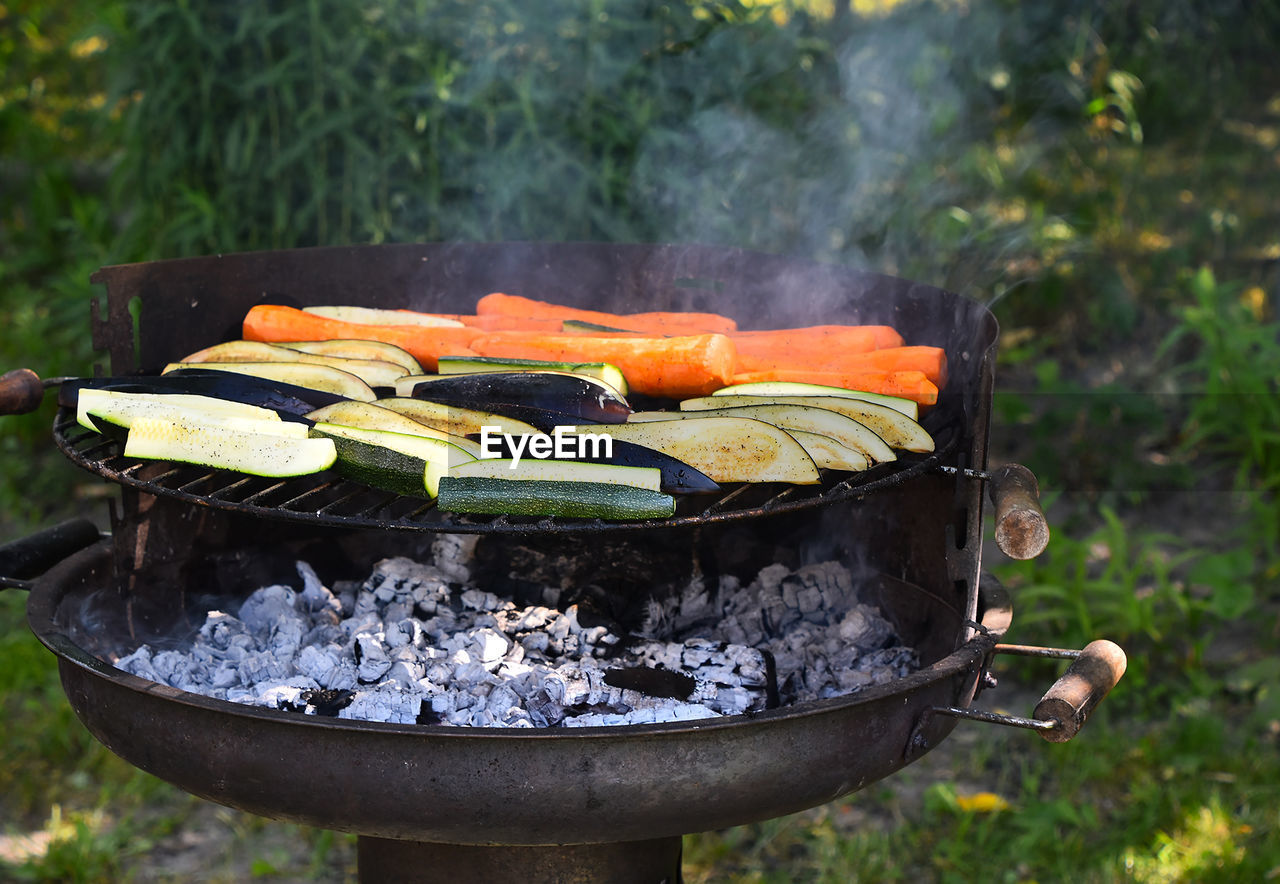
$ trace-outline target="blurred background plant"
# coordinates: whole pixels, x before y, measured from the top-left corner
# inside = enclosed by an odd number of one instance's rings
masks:
[[[645,0],[391,0],[258,3],[0,0],[0,292],[8,325],[0,356],[49,376],[91,372],[88,273],[105,263],[258,248],[443,239],[692,240],[808,255],[941,284],[991,304],[1003,327],[992,457],[1027,462],[1049,494],[1055,540],[1036,562],[987,561],[1014,592],[1016,640],[1077,645],[1102,634],[1126,644],[1131,674],[1078,743],[1048,749],[1023,737],[955,737],[879,789],[783,821],[688,839],[688,877],[695,880],[965,879],[978,867],[1012,880],[1255,880],[1280,873],[1277,754],[1280,539],[1280,344],[1275,309],[1280,258],[1280,1],[1153,0],[1017,3],[1012,0],[750,0],[662,3]],[[0,693],[0,874],[41,881],[147,878],[174,830],[220,831],[227,845],[205,875],[231,881],[251,875],[341,880],[352,864],[350,840],[212,812],[116,762],[72,721],[45,653],[21,627],[21,600],[0,594],[0,657],[18,677]],[[0,525],[10,537],[79,509],[100,517],[102,491],[49,449],[49,403],[35,416],[7,419],[0,440]],[[1005,682],[1041,684],[1057,670],[1020,662]]]

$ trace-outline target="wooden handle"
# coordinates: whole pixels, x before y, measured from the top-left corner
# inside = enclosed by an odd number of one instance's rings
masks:
[[[1091,712],[1118,682],[1127,668],[1127,659],[1123,650],[1115,643],[1105,640],[1096,640],[1085,647],[1061,678],[1053,685],[1036,706],[1033,715],[1036,720],[1055,722],[1058,726],[1050,730],[1041,731],[1042,737],[1051,742],[1067,742],[1078,732]]]
[[[25,414],[37,410],[43,398],[44,390],[42,381],[37,374],[29,369],[22,368],[10,371],[0,377],[0,415],[9,414]]]
[[[1049,540],[1050,532],[1048,523],[1039,501],[1038,483],[1033,473],[1019,464],[1007,464],[991,473],[989,492],[995,508],[995,540],[1000,550],[1011,558],[1023,560],[1033,558],[1044,550]]]

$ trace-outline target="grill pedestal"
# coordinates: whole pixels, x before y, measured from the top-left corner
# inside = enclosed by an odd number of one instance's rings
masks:
[[[545,882],[559,884],[589,884],[605,881],[621,884],[677,884],[682,880],[680,869],[682,840],[680,836],[639,841],[540,847],[504,846],[474,846],[405,841],[360,836],[356,844],[360,882],[448,882],[454,884],[500,884],[504,882]]]

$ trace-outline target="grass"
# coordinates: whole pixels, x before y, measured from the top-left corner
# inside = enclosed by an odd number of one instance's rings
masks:
[[[89,372],[87,272],[103,263],[260,247],[431,239],[696,240],[807,254],[945,285],[992,304],[1003,327],[992,457],[1027,462],[1045,487],[1055,536],[1047,553],[1031,563],[985,559],[1014,594],[1014,641],[1076,646],[1102,635],[1123,643],[1131,670],[1075,742],[1050,746],[1030,734],[965,722],[931,755],[865,791],[802,814],[685,840],[688,881],[1240,881],[1280,877],[1279,814],[1280,457],[1277,196],[1280,88],[1267,38],[1280,24],[1277,3],[855,3],[858,14],[827,16],[821,3],[670,4],[657,10],[619,3],[467,3],[391,0],[361,6],[330,0],[248,6],[232,19],[219,4],[114,2],[0,5],[0,289],[9,333],[0,337],[3,361],[53,375]],[[0,880],[351,880],[352,838],[255,819],[190,798],[115,759],[73,719],[49,655],[25,630],[20,593],[0,592]],[[6,418],[0,441],[0,530],[14,534],[101,503],[47,442],[50,408],[30,418]],[[1000,660],[1001,687],[981,700],[1024,715],[1061,667],[1040,661]]]

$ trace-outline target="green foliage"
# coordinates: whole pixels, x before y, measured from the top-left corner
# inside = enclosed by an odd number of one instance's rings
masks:
[[[0,166],[0,301],[7,326],[0,338],[0,367],[30,367],[44,377],[88,374],[92,359],[86,319],[91,291],[87,275],[107,260],[116,225],[103,198],[118,131],[114,108],[103,90],[111,50],[107,36],[120,4],[27,3],[15,8],[0,6]],[[0,445],[0,530],[37,524],[73,496],[74,473],[47,444],[53,409],[46,405],[37,415],[5,418]]]
[[[1132,531],[1111,508],[1100,507],[1103,523],[1081,539],[1056,532],[1047,550],[1034,560],[1001,564],[994,571],[1008,586],[1016,602],[1015,624],[1018,641],[1079,648],[1095,638],[1109,638],[1125,646],[1131,660],[1126,679],[1141,688],[1154,673],[1171,673],[1200,663],[1213,626],[1236,618],[1245,611],[1254,564],[1247,552],[1209,553],[1183,549],[1180,538],[1170,534]]]
[[[1204,266],[1185,280],[1193,301],[1181,310],[1180,324],[1164,343],[1167,349],[1187,337],[1195,340],[1195,353],[1182,367],[1180,374],[1195,393],[1184,444],[1188,449],[1207,449],[1237,463],[1240,485],[1276,489],[1275,480],[1280,479],[1280,323],[1261,321],[1260,308],[1242,298],[1242,286],[1218,283],[1211,269]]]

